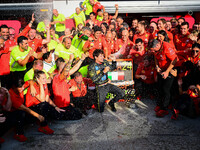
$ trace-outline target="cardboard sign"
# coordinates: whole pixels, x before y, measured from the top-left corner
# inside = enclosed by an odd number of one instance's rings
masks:
[[[109,72],[108,73],[108,77],[111,81],[111,83],[117,86],[129,86],[134,84],[133,77],[133,63],[132,59],[118,59],[116,60],[117,62],[117,69],[113,71]]]

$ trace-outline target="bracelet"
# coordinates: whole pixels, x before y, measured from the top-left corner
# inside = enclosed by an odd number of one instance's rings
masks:
[[[33,24],[33,21],[30,21],[31,24]]]
[[[83,61],[85,60],[80,59],[80,61],[84,62]]]

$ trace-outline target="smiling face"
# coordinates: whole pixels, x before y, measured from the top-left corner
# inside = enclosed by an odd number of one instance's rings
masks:
[[[189,29],[187,25],[182,25],[180,31],[181,29],[181,33],[182,35],[186,35],[188,33]]]
[[[97,58],[95,55],[95,62],[98,63],[102,63],[104,59],[104,54],[99,54],[99,56]]]
[[[23,40],[22,43],[19,43],[20,49],[21,47],[24,51],[28,50],[28,40]]]
[[[36,36],[36,30],[34,29],[30,29],[29,33],[28,31],[28,36],[30,40],[33,40]]]
[[[7,28],[1,28],[1,36],[5,39],[3,40],[8,40],[9,36],[9,29]]]

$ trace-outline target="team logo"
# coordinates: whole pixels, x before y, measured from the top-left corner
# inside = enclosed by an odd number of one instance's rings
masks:
[[[145,70],[142,70],[141,73],[144,74],[145,72]]]

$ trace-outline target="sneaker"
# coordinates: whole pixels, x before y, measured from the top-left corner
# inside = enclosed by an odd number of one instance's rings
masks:
[[[160,106],[156,106],[154,110],[155,112],[159,112],[157,111],[161,110]]]
[[[20,142],[24,142],[28,140],[27,139],[23,134],[21,135],[16,134],[15,133],[14,138]]]
[[[156,116],[159,117],[164,117],[164,116],[169,114],[170,113],[166,110],[158,110],[160,111],[156,112]]]
[[[0,144],[5,142],[5,140],[4,139],[0,137]]]
[[[173,115],[171,117],[172,120],[177,120],[179,112],[178,110],[174,109],[173,111]]]
[[[53,134],[55,132],[53,130],[49,128],[48,124],[47,126],[42,127],[41,125],[38,129],[38,131],[43,133],[46,134]]]
[[[115,107],[113,102],[111,101],[108,103],[111,108],[112,111],[115,112],[117,111]]]

